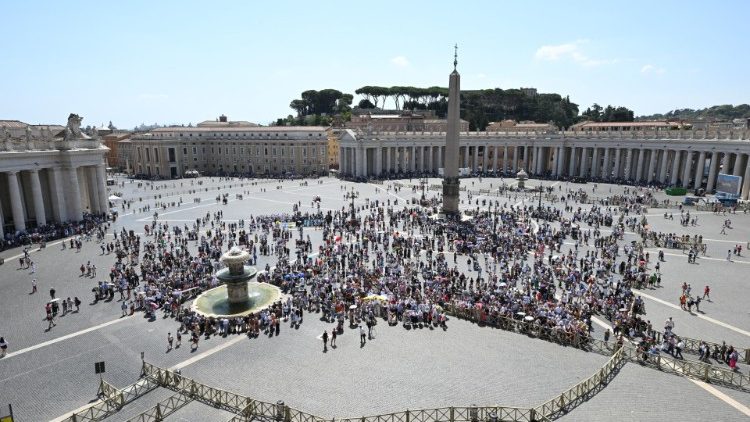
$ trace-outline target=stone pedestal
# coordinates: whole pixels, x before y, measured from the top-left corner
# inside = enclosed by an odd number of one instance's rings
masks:
[[[447,216],[454,216],[459,214],[459,179],[455,177],[453,178],[445,178],[443,181],[443,205],[442,212]]]

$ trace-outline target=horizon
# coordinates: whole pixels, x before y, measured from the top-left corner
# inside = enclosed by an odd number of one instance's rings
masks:
[[[426,10],[419,4],[384,2],[373,5],[355,5],[336,0],[319,6],[307,3],[251,4],[228,2],[210,6],[195,2],[136,2],[109,4],[86,1],[71,4],[6,4],[7,23],[0,29],[0,35],[7,40],[0,76],[5,82],[0,117],[35,124],[62,124],[71,111],[84,117],[83,126],[102,126],[111,121],[118,128],[131,129],[141,124],[195,124],[224,114],[231,120],[244,120],[265,125],[294,113],[288,104],[305,90],[330,88],[354,95],[354,106],[362,98],[353,92],[361,86],[445,86],[453,66],[454,44],[458,43],[458,70],[462,75],[462,90],[535,88],[540,92],[569,96],[581,112],[593,104],[628,107],[640,116],[687,108],[698,109],[719,105],[749,103],[750,91],[743,74],[749,59],[737,53],[738,41],[750,37],[744,18],[750,11],[750,4],[730,0],[708,9],[671,1],[654,4],[636,0],[614,16],[610,7],[587,0],[573,4],[543,3],[542,8],[513,3],[476,2],[470,7],[453,8],[443,1]]]

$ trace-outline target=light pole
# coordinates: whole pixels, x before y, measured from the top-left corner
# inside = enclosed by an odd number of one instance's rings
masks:
[[[354,187],[353,186],[351,191],[346,193],[345,198],[347,199],[351,199],[351,222],[354,223],[356,222],[356,216],[354,204],[354,200],[359,197],[358,193],[354,191]]]

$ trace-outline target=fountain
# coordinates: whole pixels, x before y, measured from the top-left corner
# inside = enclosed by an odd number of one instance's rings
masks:
[[[233,317],[244,316],[262,310],[281,298],[281,291],[275,286],[265,283],[251,281],[257,274],[257,270],[253,267],[244,265],[248,260],[250,256],[248,252],[234,247],[220,258],[226,267],[216,272],[216,277],[222,284],[215,288],[208,290],[197,297],[191,308],[202,315],[212,317]]]

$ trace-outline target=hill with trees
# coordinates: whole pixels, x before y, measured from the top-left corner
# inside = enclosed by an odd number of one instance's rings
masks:
[[[746,104],[741,104],[737,105],[717,105],[697,110],[688,108],[672,110],[664,114],[658,114],[639,116],[636,120],[708,120],[712,121],[717,120],[722,120],[726,121],[738,118],[750,118],[750,105]]]

